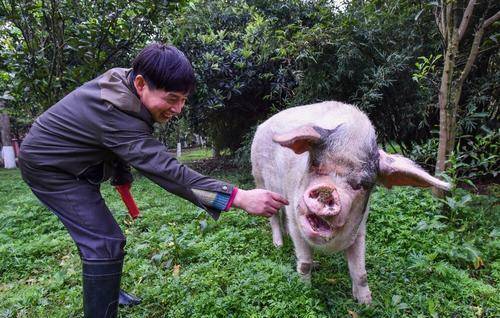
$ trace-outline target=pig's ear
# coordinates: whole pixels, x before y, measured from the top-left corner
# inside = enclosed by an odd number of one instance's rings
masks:
[[[383,150],[379,149],[379,172],[377,181],[388,188],[392,188],[392,186],[403,186],[426,187],[435,187],[446,191],[450,190],[451,186],[449,183],[440,180],[430,175],[412,161],[409,159],[399,155],[391,155],[384,152]]]
[[[304,125],[289,132],[280,134],[273,135],[273,141],[283,146],[291,149],[297,154],[301,154],[309,150],[316,144],[320,141],[321,137],[320,133],[311,125]]]

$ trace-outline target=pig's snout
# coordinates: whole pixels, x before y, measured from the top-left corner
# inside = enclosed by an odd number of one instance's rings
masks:
[[[309,212],[315,214],[319,216],[334,216],[338,214],[341,210],[341,205],[338,192],[334,185],[328,185],[322,184],[324,185],[316,185],[311,187],[307,189],[304,195],[304,202]]]

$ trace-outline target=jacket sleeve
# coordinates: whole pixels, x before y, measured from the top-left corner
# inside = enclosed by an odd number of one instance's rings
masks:
[[[100,129],[101,141],[103,146],[111,151],[131,166],[166,190],[191,202],[210,213],[213,218],[218,219],[221,209],[220,199],[230,201],[237,191],[232,185],[203,175],[178,162],[173,156],[168,153],[166,147],[152,136],[152,128],[143,121],[114,108],[110,107],[107,112],[106,119],[101,122]],[[218,203],[204,200],[199,191],[216,193],[220,194]]]

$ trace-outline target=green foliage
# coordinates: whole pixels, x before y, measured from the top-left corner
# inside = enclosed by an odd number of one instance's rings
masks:
[[[432,53],[429,57],[421,56],[417,58],[418,62],[415,63],[416,69],[412,76],[413,80],[414,80],[418,83],[420,83],[431,75],[436,73],[436,64],[442,57],[441,53],[433,57]]]
[[[112,67],[128,67],[134,54],[155,36],[155,27],[164,13],[176,7],[172,4],[166,5],[164,1],[133,2],[120,0],[106,1],[73,1],[69,0],[59,1],[15,1],[1,0],[0,5],[0,38],[3,43],[0,53],[1,76],[0,91],[5,96],[9,96],[7,106],[14,120],[14,133],[21,134],[38,115],[76,87],[93,78]]]
[[[228,148],[233,151],[240,147],[243,136],[259,120],[263,119],[276,108],[284,108],[285,101],[290,95],[295,82],[290,65],[300,52],[300,40],[303,32],[307,32],[308,27],[303,20],[313,11],[314,6],[300,1],[289,1],[284,5],[278,3],[264,4],[241,1],[230,1],[231,5],[223,1],[193,1],[182,10],[181,14],[174,17],[172,23],[163,29],[164,37],[178,46],[188,55],[197,73],[198,85],[195,95],[190,99],[189,110],[189,118],[195,129],[207,132],[217,150]]]
[[[431,12],[422,12],[421,6],[407,1],[394,1],[385,6],[375,2],[362,3],[355,2],[348,4],[344,10],[338,10],[326,1],[289,1],[282,3],[232,1],[230,7],[223,1],[194,1],[164,26],[163,37],[182,48],[193,62],[198,75],[198,89],[190,104],[190,120],[196,129],[207,132],[218,149],[229,148],[233,151],[239,148],[244,137],[256,123],[278,110],[288,106],[332,99],[356,103],[372,117],[383,142],[394,141],[408,147],[411,141],[429,136],[418,123],[426,123],[426,108],[414,109],[420,105],[417,84],[411,79],[414,61],[423,53],[432,52],[435,48],[429,38],[434,33]],[[420,16],[416,24],[414,19],[418,11]]]
[[[159,40],[174,44],[186,53],[195,68],[198,88],[189,101],[182,119],[157,128],[157,134],[167,145],[173,145],[180,139],[188,139],[195,133],[209,137],[209,143],[219,152],[226,150],[233,155],[237,153],[238,161],[248,161],[248,135],[258,123],[280,110],[293,106],[327,100],[334,100],[356,104],[369,115],[377,129],[381,144],[396,144],[403,154],[419,152],[424,164],[435,160],[429,156],[435,141],[429,141],[438,124],[437,100],[442,66],[442,43],[435,24],[433,12],[436,4],[403,0],[379,1],[347,1],[339,8],[335,1],[320,0],[310,1],[293,0],[281,1],[208,0],[176,1],[153,0],[138,2],[119,0],[106,1],[72,0],[50,1],[21,1],[1,0],[0,5],[0,98],[7,101],[15,135],[22,136],[36,116],[79,85],[112,67],[129,65],[133,56],[150,41]],[[489,140],[482,127],[494,131],[498,130],[498,83],[500,79],[498,47],[498,28],[492,27],[485,36],[484,44],[464,87],[458,119],[458,137],[462,147],[469,143],[480,144],[475,135]],[[464,158],[467,163],[477,167],[466,173],[484,177],[495,157],[493,152],[484,153],[484,159]],[[493,2],[479,2],[475,12],[483,12],[488,5],[492,13],[498,6]]]
[[[432,21],[433,17],[431,12],[423,8],[421,4],[409,1],[353,1],[348,3],[345,10],[337,13],[327,28],[323,27],[319,37],[327,37],[329,41],[318,41],[318,45],[309,49],[318,52],[315,61],[310,60],[302,69],[302,77],[295,99],[298,103],[326,100],[338,100],[356,104],[369,115],[377,129],[380,141],[384,143],[395,142],[400,145],[404,153],[413,141],[421,141],[429,137],[429,126],[437,122],[435,117],[427,118],[427,96],[420,91],[416,82],[412,80],[413,66],[419,56],[433,54],[439,45],[435,41],[436,31]]]
[[[244,137],[242,141],[241,147],[235,152],[235,155],[233,160],[236,165],[242,169],[246,169],[246,170],[250,171],[251,167],[250,155],[251,153],[251,144],[257,128],[255,125]]]
[[[181,142],[183,148],[193,145],[196,142],[194,130],[190,125],[185,112],[182,116],[177,117],[166,123],[161,124],[157,123],[155,125],[154,135],[161,141],[169,148],[174,149],[176,148],[178,142]]]
[[[205,148],[200,148],[188,151],[183,151],[181,155],[180,161],[184,163],[185,162],[195,161],[198,160],[210,158],[212,156],[212,152],[211,149]]]
[[[440,254],[451,262],[460,266],[466,266],[472,269],[479,269],[489,265],[485,265],[484,258],[493,259],[498,259],[498,247],[500,242],[498,239],[498,227],[489,228],[483,226],[484,220],[476,220],[477,215],[484,215],[490,219],[491,224],[498,224],[500,217],[498,205],[499,201],[498,197],[493,195],[490,197],[474,197],[469,193],[462,189],[454,189],[451,195],[442,200],[446,208],[446,215],[447,224],[457,229],[456,234],[449,234],[451,238],[455,241],[456,245],[451,248],[441,249]],[[484,255],[481,250],[486,251]],[[486,246],[486,248],[479,248]]]
[[[490,131],[485,135],[469,136],[461,136],[467,142],[461,142],[458,147],[457,155],[451,157],[450,159],[454,165],[456,175],[471,179],[488,178],[496,178],[500,172],[500,162],[499,158],[500,148],[500,130]]]
[[[458,140],[456,149],[449,157],[450,168],[447,174],[458,182],[463,182],[470,183],[473,181],[494,180],[500,174],[500,162],[499,158],[500,148],[500,130],[491,130],[483,126],[482,134],[474,135],[462,135]],[[438,142],[437,138],[431,138],[421,145],[414,144],[411,151],[410,156],[430,170],[434,164],[437,152]]]
[[[442,212],[439,203],[427,191],[401,188],[390,191],[381,188],[374,192],[368,226],[367,253],[368,280],[375,300],[371,306],[358,305],[352,298],[350,280],[346,263],[341,253],[331,255],[315,254],[320,267],[314,271],[311,287],[303,284],[296,273],[292,242],[287,238],[283,249],[275,249],[272,244],[269,226],[266,219],[251,217],[240,211],[225,212],[217,223],[192,205],[165,192],[145,179],[138,177],[132,190],[142,213],[138,220],[132,221],[127,217],[123,204],[110,186],[103,185],[104,196],[128,239],[123,288],[143,297],[143,303],[139,307],[119,309],[123,315],[129,317],[348,317],[350,312],[361,317],[498,317],[500,305],[497,284],[500,278],[498,221],[498,197],[477,196],[463,191],[454,194],[454,213]],[[41,206],[23,183],[17,171],[0,170],[0,191],[6,194],[0,198],[0,205],[4,217],[0,230],[0,317],[81,317],[81,298],[80,263],[77,251],[61,223],[48,210]],[[227,172],[216,176],[245,188],[250,187],[246,174],[239,172]]]
[[[417,143],[412,144],[411,151],[409,155],[411,158],[423,166],[426,170],[431,171],[435,165],[437,154],[438,145],[439,141],[438,138],[431,138],[419,144]]]

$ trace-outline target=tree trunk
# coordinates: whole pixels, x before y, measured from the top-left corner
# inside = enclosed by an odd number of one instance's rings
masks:
[[[2,157],[4,164],[5,169],[11,169],[16,168],[14,149],[11,142],[10,125],[9,116],[4,113],[0,115],[1,134],[2,146]]]
[[[456,116],[458,104],[454,95],[454,84],[455,62],[458,51],[459,41],[459,34],[458,29],[452,25],[448,25],[448,34],[452,37],[446,49],[444,65],[439,93],[440,126],[439,133],[439,142],[435,173],[438,174],[445,171],[448,167],[447,161],[449,156],[455,145]],[[434,188],[434,194],[442,198],[445,194],[440,190]]]
[[[496,13],[488,19],[481,18],[479,22],[478,27],[474,33],[474,37],[466,63],[462,70],[456,70],[455,65],[459,52],[459,46],[462,39],[465,34],[475,6],[476,0],[469,0],[461,18],[457,14],[457,3],[445,1],[441,1],[440,11],[436,12],[436,22],[445,44],[445,58],[444,65],[439,92],[440,127],[439,132],[439,142],[436,166],[436,174],[446,171],[449,166],[447,161],[455,146],[457,130],[457,117],[463,85],[477,57],[484,32],[484,30],[500,18],[500,12]],[[434,194],[440,197],[444,197],[444,192],[434,188]],[[460,18],[460,24],[457,23]]]

